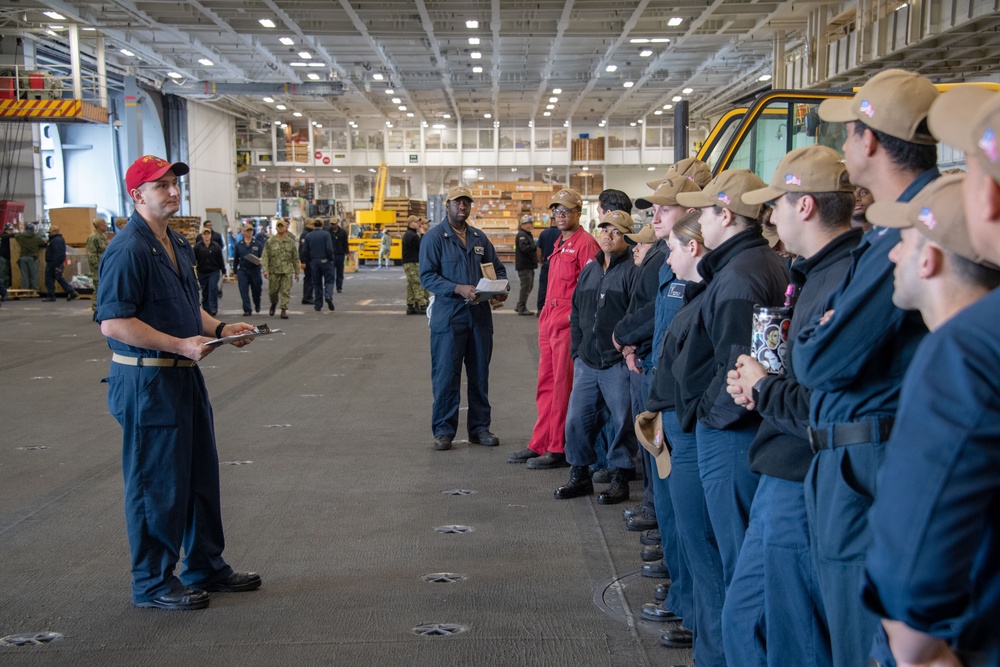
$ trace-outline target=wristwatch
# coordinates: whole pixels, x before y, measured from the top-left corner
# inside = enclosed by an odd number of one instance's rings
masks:
[[[217,327],[215,331],[215,337],[217,338],[221,338],[222,336],[222,332],[224,328],[227,324],[223,322],[220,322]]]

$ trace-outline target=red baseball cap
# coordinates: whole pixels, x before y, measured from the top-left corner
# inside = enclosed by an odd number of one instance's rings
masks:
[[[147,182],[154,181],[160,178],[168,171],[172,170],[177,177],[182,176],[189,173],[190,169],[184,162],[171,163],[164,159],[153,155],[146,155],[137,159],[128,169],[126,175],[126,185],[129,192]]]

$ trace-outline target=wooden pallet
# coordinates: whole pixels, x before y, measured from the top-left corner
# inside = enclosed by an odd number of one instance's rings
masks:
[[[40,296],[36,290],[28,289],[8,289],[8,299],[15,300],[22,298],[36,298]]]

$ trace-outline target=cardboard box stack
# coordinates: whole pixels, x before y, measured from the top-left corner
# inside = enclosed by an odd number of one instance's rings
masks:
[[[519,181],[515,182],[481,182],[471,189],[475,199],[470,223],[487,233],[501,260],[505,262],[514,262],[514,244],[519,222],[523,215],[530,214],[537,221],[547,220],[548,208],[552,193],[559,188],[549,183]]]

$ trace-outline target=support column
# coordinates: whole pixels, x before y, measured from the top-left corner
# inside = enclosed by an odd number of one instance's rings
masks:
[[[124,93],[125,111],[124,128],[126,139],[126,164],[130,165],[143,154],[142,137],[142,127],[141,102],[142,94],[136,78],[130,75],[124,78]]]
[[[73,92],[73,98],[77,100],[82,99],[81,64],[80,60],[79,39],[79,29],[77,23],[70,23],[68,28],[70,47],[71,69]]]
[[[97,59],[99,104],[103,109],[108,109],[106,62],[104,38],[102,34],[97,33],[95,47]]]
[[[688,134],[689,116],[689,104],[688,100],[681,100],[674,105],[674,150],[673,161],[676,162],[689,156],[689,138]]]

